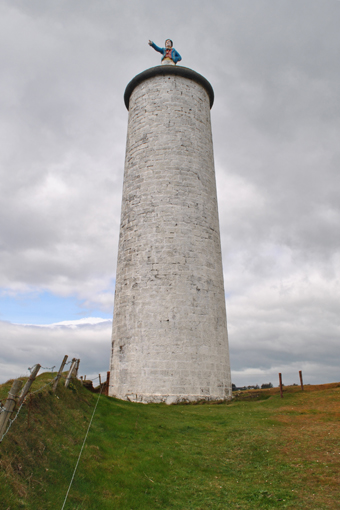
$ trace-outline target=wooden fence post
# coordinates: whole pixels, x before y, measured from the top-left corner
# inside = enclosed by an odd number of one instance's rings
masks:
[[[25,398],[29,390],[39,371],[42,365],[38,364],[33,368],[29,378],[25,384],[21,392],[18,402],[19,407]]]
[[[99,386],[101,390],[101,383],[102,385],[101,380],[101,375],[99,372]]]
[[[73,372],[72,377],[73,377],[77,378],[78,372],[80,361],[80,359],[76,359],[76,361]]]
[[[107,396],[109,396],[109,389],[110,375],[110,371],[107,371],[107,378],[106,382],[105,393],[103,393]]]
[[[299,375],[300,379],[301,390],[304,391],[303,380],[302,375],[302,371],[299,371]]]
[[[23,382],[18,379],[13,382],[10,392],[9,390],[7,399],[4,407],[0,415],[0,443],[5,432],[7,423],[14,409],[16,402],[16,398],[19,392],[22,387]]]
[[[283,374],[279,373],[279,378],[280,390],[280,394],[281,398],[283,398],[283,394],[282,379],[282,375]]]
[[[59,370],[52,387],[52,391],[55,392],[60,378],[65,365],[68,358],[68,357],[69,356],[65,355],[62,362]]]
[[[67,388],[70,382],[71,376],[72,378],[74,368],[77,360],[74,357],[72,360],[71,366],[66,379],[65,384],[65,388]]]

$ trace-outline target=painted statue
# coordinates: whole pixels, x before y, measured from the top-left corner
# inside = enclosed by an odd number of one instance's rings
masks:
[[[157,46],[153,41],[149,40],[148,44],[163,55],[161,63],[164,65],[176,65],[176,63],[182,60],[182,58],[180,54],[173,48],[173,41],[169,39],[168,38],[165,42],[165,47],[163,48]]]

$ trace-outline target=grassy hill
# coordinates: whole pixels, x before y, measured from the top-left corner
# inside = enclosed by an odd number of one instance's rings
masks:
[[[228,404],[179,405],[175,406],[134,404],[101,396],[71,490],[64,510],[131,510],[176,509],[180,510],[259,509],[283,508],[316,510],[339,509],[340,437],[340,383],[318,386],[306,386],[304,393],[297,387],[285,387],[284,400],[279,397],[277,388],[245,392]],[[0,508],[5,510],[28,509],[36,510],[61,509],[78,456],[98,395],[90,393],[76,381],[68,390],[61,383],[55,396],[47,387],[29,398],[0,446]],[[38,377],[32,389],[37,389],[53,378],[46,373]],[[11,383],[0,386],[0,399],[6,397]]]

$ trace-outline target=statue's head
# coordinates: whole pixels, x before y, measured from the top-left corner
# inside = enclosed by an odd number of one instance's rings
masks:
[[[168,48],[172,48],[173,46],[173,41],[169,39],[165,40],[165,47]]]

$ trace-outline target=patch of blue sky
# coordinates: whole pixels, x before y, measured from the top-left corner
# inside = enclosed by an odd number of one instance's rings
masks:
[[[13,296],[4,293],[0,293],[0,320],[18,324],[32,324],[41,325],[54,323],[69,320],[78,320],[82,318],[93,317],[99,317],[105,319],[112,319],[112,312],[108,313],[96,308],[91,309],[84,307],[82,301],[75,296],[63,297],[55,295],[47,291],[39,293],[37,292],[31,292]]]

